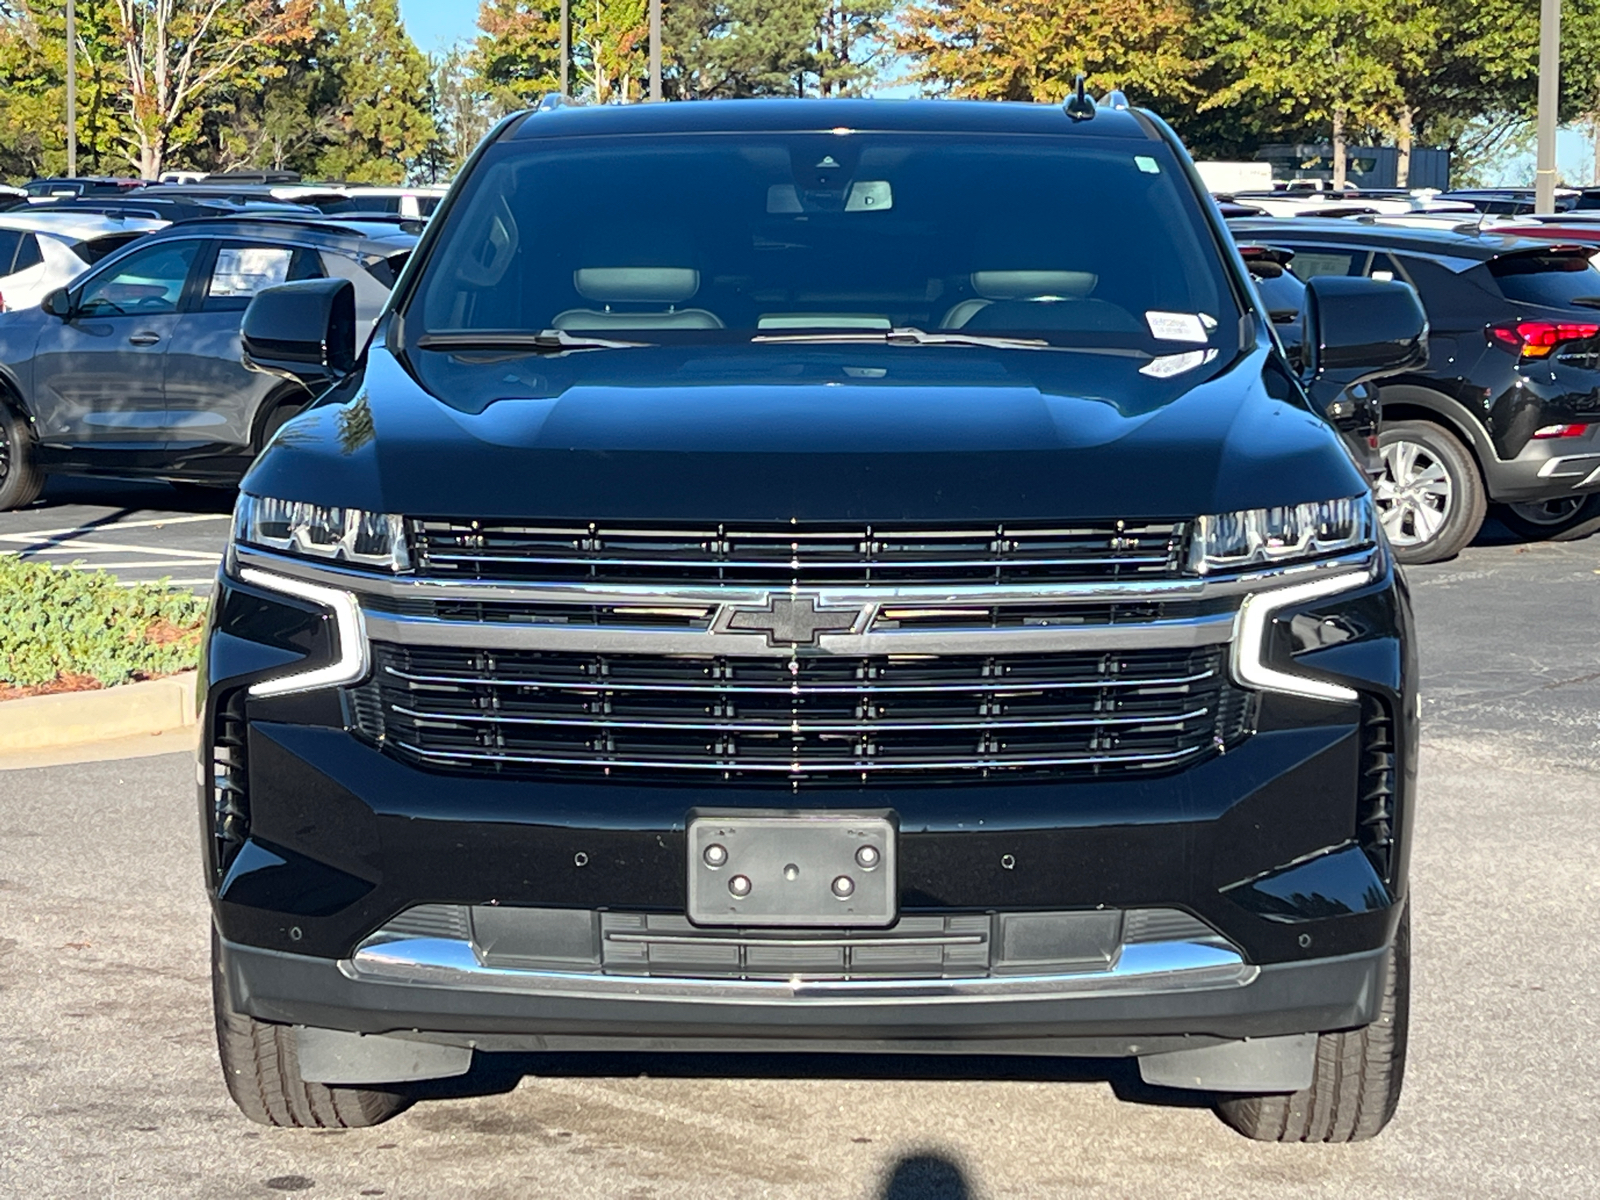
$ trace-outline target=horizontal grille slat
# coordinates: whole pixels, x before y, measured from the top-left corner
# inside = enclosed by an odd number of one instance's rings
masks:
[[[598,524],[571,525],[417,519],[410,526],[419,571],[440,579],[575,581],[624,584],[646,582],[834,586],[880,583],[1005,583],[1130,580],[1180,577],[1188,531],[1186,523],[1113,521],[1070,526],[1015,524],[949,528],[802,525],[609,528]]]
[[[551,651],[446,649],[373,643],[374,678],[362,688],[362,710],[382,713],[381,731],[362,724],[362,733],[436,769],[603,777],[620,772],[763,782],[838,781],[888,772],[923,779],[1166,769],[1185,764],[1239,741],[1248,728],[1248,698],[1228,681],[1223,648],[989,656],[800,656],[788,659],[593,654]]]

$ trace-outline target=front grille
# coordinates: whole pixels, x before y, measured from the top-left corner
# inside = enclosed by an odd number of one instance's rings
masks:
[[[357,729],[404,757],[444,770],[586,777],[644,774],[686,780],[755,783],[962,780],[1157,771],[1182,767],[1238,742],[1250,721],[1249,695],[1228,681],[1224,648],[984,655],[756,658],[667,656],[424,648],[373,643],[373,679],[359,691],[354,710],[371,715]]]
[[[1392,881],[1393,816],[1396,785],[1396,752],[1394,722],[1387,705],[1380,699],[1366,694],[1362,700],[1361,757],[1358,805],[1358,841],[1368,855],[1379,875],[1386,883]]]
[[[244,691],[238,690],[227,695],[219,704],[216,712],[211,765],[211,797],[210,814],[215,872],[218,880],[225,874],[248,836],[250,820],[247,784],[248,774],[246,756],[247,723],[244,712]]]
[[[420,573],[439,579],[484,579],[623,584],[666,583],[676,586],[701,583],[827,587],[890,583],[921,584],[1008,584],[1145,580],[1181,576],[1188,527],[1182,523],[1121,521],[1068,525],[991,525],[950,528],[909,528],[775,524],[688,528],[490,521],[413,520],[410,529]]]

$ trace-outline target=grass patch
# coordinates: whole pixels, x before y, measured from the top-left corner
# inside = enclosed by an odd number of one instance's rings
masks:
[[[163,584],[121,585],[109,574],[72,567],[57,567],[4,555],[0,560],[0,688],[48,690],[54,685],[108,686],[172,674],[197,666],[206,602],[185,590],[171,590]]]

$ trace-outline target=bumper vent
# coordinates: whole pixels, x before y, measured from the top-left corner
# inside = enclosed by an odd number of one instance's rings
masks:
[[[1077,526],[988,525],[959,528],[887,528],[875,526],[761,525],[684,528],[419,520],[411,522],[419,572],[437,579],[535,580],[545,582],[789,585],[817,587],[877,584],[999,584],[1119,581],[1180,576],[1188,529],[1184,523],[1119,521]]]
[[[1362,702],[1362,729],[1360,790],[1358,801],[1358,842],[1366,852],[1381,878],[1387,883],[1392,881],[1393,814],[1396,785],[1396,751],[1394,722],[1388,706],[1376,697],[1364,696]]]
[[[211,765],[211,822],[215,870],[218,879],[224,875],[249,834],[249,804],[247,788],[248,775],[246,757],[247,724],[244,712],[245,693],[240,689],[227,695],[218,707]]]
[[[1161,771],[1183,767],[1237,743],[1249,731],[1250,696],[1228,681],[1223,648],[980,656],[823,656],[767,659],[439,649],[373,643],[374,678],[351,699],[364,735],[425,766],[458,771],[578,776],[641,774],[705,782],[764,783],[956,780]]]

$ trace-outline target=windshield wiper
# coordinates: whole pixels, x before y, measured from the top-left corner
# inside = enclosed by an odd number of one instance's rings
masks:
[[[1054,346],[1046,340],[983,336],[953,332],[929,332],[913,327],[897,327],[886,331],[850,331],[757,335],[751,339],[752,343],[847,343],[927,346],[932,345],[974,346],[1007,349],[1071,349]]]
[[[436,350],[483,349],[487,350],[522,349],[537,353],[556,353],[568,351],[651,347],[652,343],[622,341],[575,335],[560,329],[548,329],[538,333],[493,330],[429,333],[418,336],[418,348]]]

